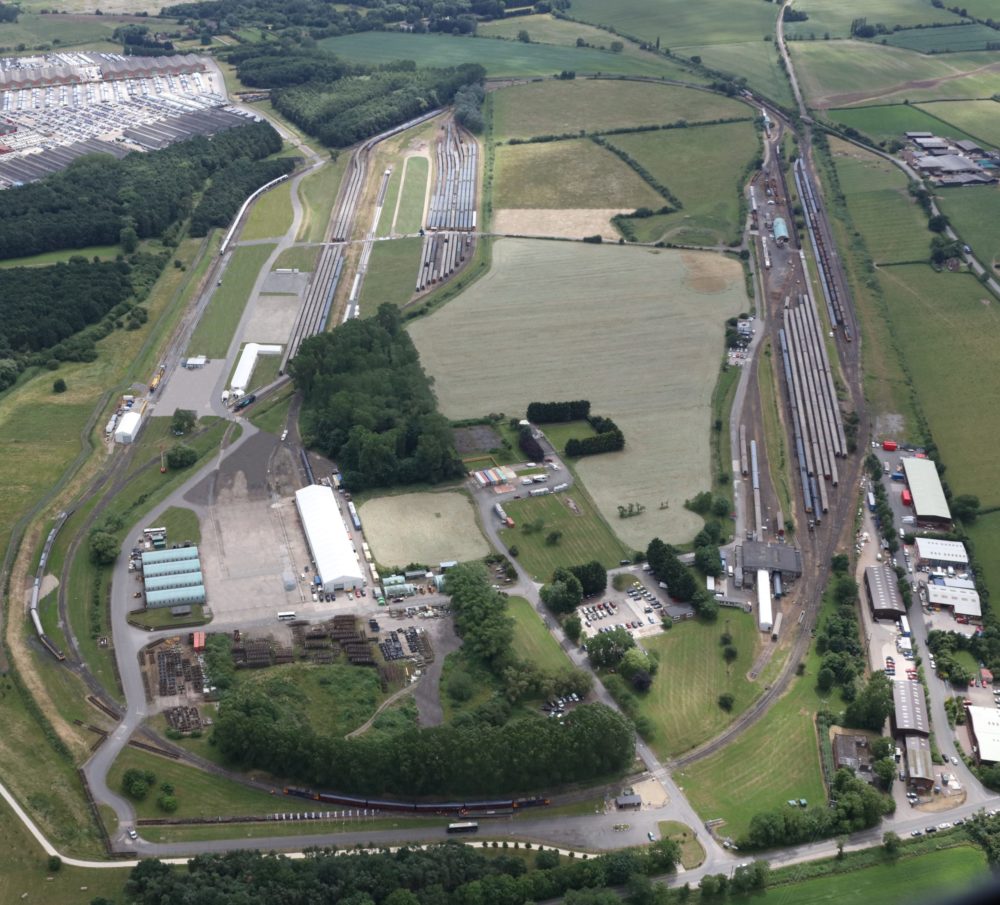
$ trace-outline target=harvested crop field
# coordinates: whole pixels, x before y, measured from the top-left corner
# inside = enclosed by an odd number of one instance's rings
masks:
[[[993,100],[970,100],[922,104],[920,109],[950,124],[981,142],[985,142],[996,148],[1000,148],[1000,104]]]
[[[450,560],[465,561],[479,558],[489,553],[491,549],[477,526],[472,502],[461,492],[425,492],[379,497],[366,502],[358,509],[374,558],[382,566],[404,566],[411,562],[436,563]]]
[[[643,549],[654,534],[674,543],[688,540],[701,527],[701,519],[683,508],[683,500],[710,486],[709,453],[710,400],[720,366],[725,319],[747,307],[739,264],[716,254],[501,239],[494,244],[493,269],[454,301],[410,328],[428,374],[433,376],[442,411],[453,419],[483,415],[486,397],[492,409],[514,415],[536,399],[590,399],[593,412],[613,417],[627,437],[625,451],[580,459],[576,470],[613,530],[629,545]],[[645,503],[647,511],[639,517],[619,520],[616,506],[631,502]],[[470,354],[455,356],[454,348],[468,349]]]
[[[510,208],[571,209],[661,207],[666,201],[635,172],[611,152],[586,139],[547,143],[497,147],[495,161],[494,208]]]
[[[694,123],[723,118],[753,117],[755,110],[740,102],[694,89],[650,83],[609,80],[566,80],[528,83],[505,89],[494,94],[494,134],[499,139],[570,133],[577,134],[581,128],[594,133],[616,128],[668,124],[682,119]]]
[[[617,240],[620,235],[611,223],[611,219],[618,214],[631,213],[632,208],[552,209],[507,209],[495,210],[493,217],[493,230],[495,234],[532,237],[579,238],[597,235],[609,240]]]

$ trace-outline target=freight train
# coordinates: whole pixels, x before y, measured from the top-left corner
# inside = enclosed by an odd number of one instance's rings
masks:
[[[363,798],[286,786],[283,790],[286,795],[340,805],[351,808],[423,814],[460,814],[477,813],[486,815],[493,814],[509,814],[524,809],[548,806],[551,800],[543,797],[456,802],[429,802],[421,803]]]

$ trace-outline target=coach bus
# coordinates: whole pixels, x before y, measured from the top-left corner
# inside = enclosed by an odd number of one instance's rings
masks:
[[[477,832],[479,827],[478,822],[470,821],[447,824],[447,833],[451,834],[466,833],[473,833]]]

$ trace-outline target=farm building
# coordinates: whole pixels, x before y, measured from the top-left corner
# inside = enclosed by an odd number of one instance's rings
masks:
[[[141,423],[141,416],[139,412],[133,411],[129,411],[122,416],[115,431],[114,436],[115,442],[123,444],[130,444],[134,442],[138,433]]]
[[[897,577],[893,569],[885,564],[866,566],[864,577],[865,588],[872,614],[875,619],[889,619],[894,620],[905,614],[906,610],[898,586]]]
[[[171,562],[152,563],[143,566],[143,575],[145,580],[159,577],[186,573],[200,570],[199,557],[195,555],[187,559],[169,561]]]
[[[749,584],[759,570],[766,570],[770,573],[780,573],[782,580],[786,585],[802,575],[802,557],[800,549],[787,544],[768,544],[755,541],[747,541],[739,548],[738,559],[741,563],[745,581]]]
[[[1000,762],[1000,712],[993,708],[973,705],[966,705],[969,732],[973,747],[973,751],[978,762],[990,764]]]
[[[955,142],[955,146],[961,151],[966,154],[983,154],[983,149],[977,142],[970,140],[960,140]]]
[[[145,577],[144,584],[147,593],[154,591],[196,586],[203,585],[203,576],[200,570],[156,577]]]
[[[773,625],[773,612],[770,579],[770,575],[766,569],[760,569],[757,574],[758,627],[761,632],[771,632]]]
[[[311,485],[296,491],[295,500],[306,537],[324,591],[329,592],[360,587],[364,584],[362,569],[332,489],[321,485]]]
[[[924,458],[907,457],[902,460],[907,485],[912,496],[914,512],[919,523],[932,523],[938,525],[948,525],[951,521],[950,510],[941,483],[936,464],[932,460]]]
[[[929,723],[924,695],[923,685],[918,681],[897,680],[892,682],[894,709],[893,718],[894,735],[929,735]]]
[[[931,135],[926,136],[916,136],[911,139],[916,146],[926,151],[945,150],[949,147],[948,142],[941,138]]]
[[[206,594],[204,584],[186,587],[149,591],[146,595],[146,607],[152,609],[188,605],[202,604],[206,603]]]
[[[871,776],[871,754],[867,737],[863,735],[847,735],[837,734],[834,738],[834,763],[835,769],[846,767],[857,773],[866,774],[866,778]]]
[[[967,569],[969,560],[964,544],[958,541],[941,540],[932,538],[917,537],[916,542],[918,567],[929,569],[945,569],[950,567],[958,571],[963,571]]]
[[[144,571],[149,565],[193,559],[199,559],[199,549],[196,545],[187,547],[181,547],[164,550],[151,551],[143,552],[141,556],[143,569]]]
[[[934,768],[928,739],[921,736],[908,736],[905,741],[905,746],[908,780],[911,785],[925,791],[930,790],[935,784]]]
[[[780,217],[775,217],[773,225],[773,233],[776,244],[780,246],[786,245],[789,241],[789,233],[784,219]]]
[[[982,614],[980,598],[978,593],[974,588],[956,587],[941,583],[932,582],[927,585],[927,603],[934,608],[945,608],[950,609],[955,617],[961,616],[973,623],[979,623],[982,619]]]

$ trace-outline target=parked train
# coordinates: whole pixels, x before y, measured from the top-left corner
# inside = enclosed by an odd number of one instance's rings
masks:
[[[470,813],[493,814],[507,814],[523,809],[548,806],[551,799],[540,797],[459,802],[430,802],[420,803],[363,798],[286,786],[283,790],[286,795],[329,803],[357,809],[366,809],[423,814],[465,814]]]

